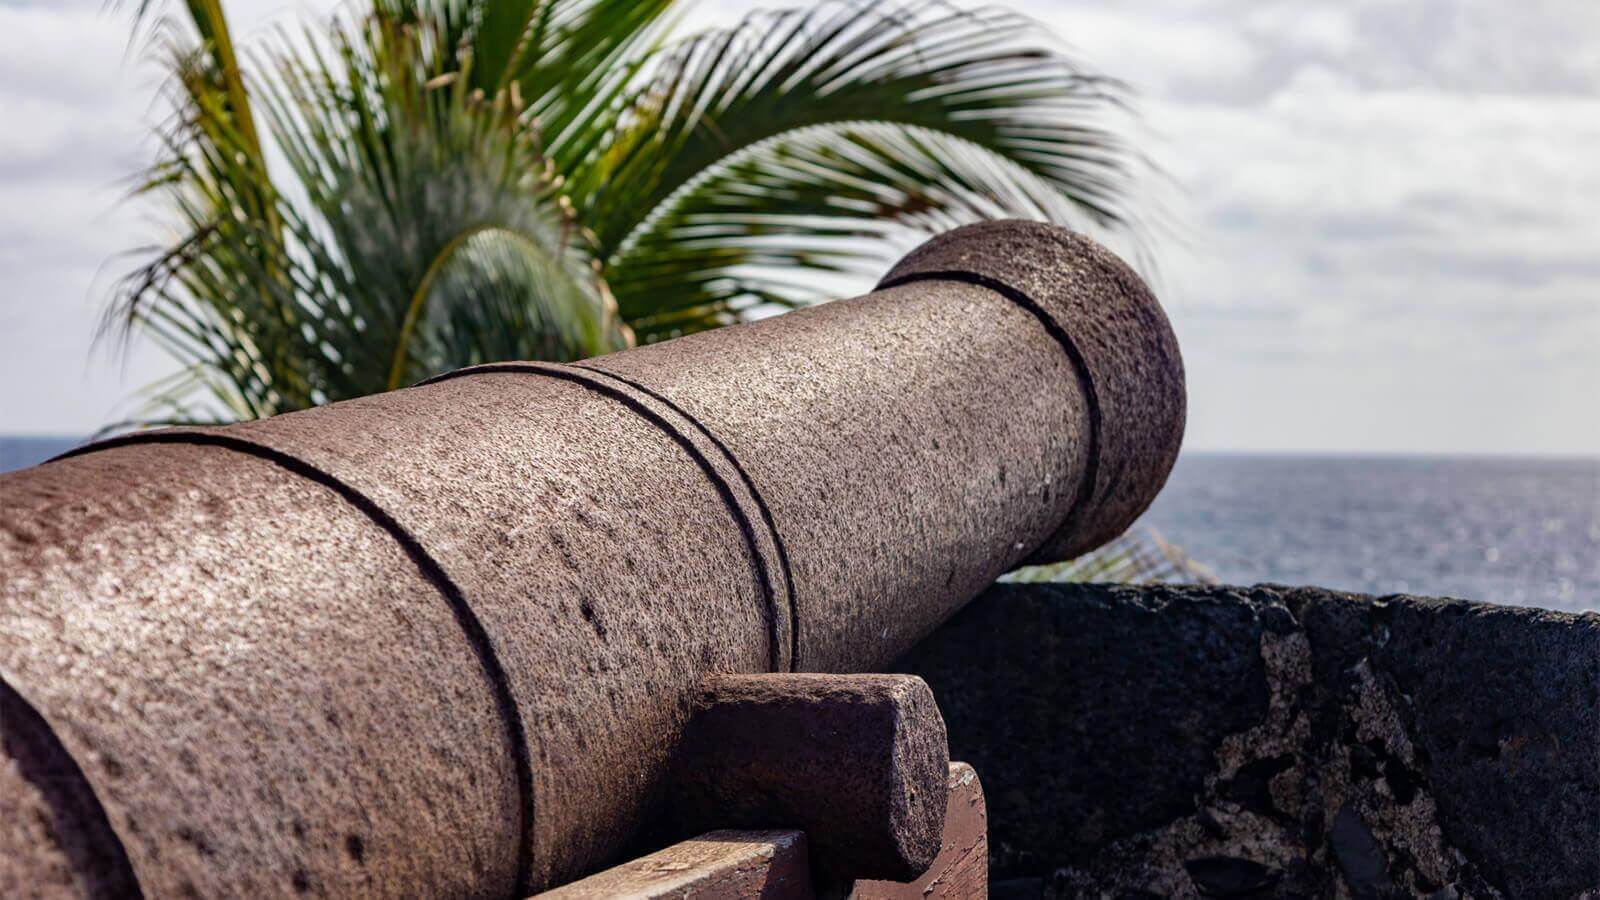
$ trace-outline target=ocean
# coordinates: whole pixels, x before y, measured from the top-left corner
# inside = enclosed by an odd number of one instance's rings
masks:
[[[1374,594],[1413,593],[1573,611],[1600,609],[1600,459],[1312,456],[1193,453],[1182,456],[1168,484],[1142,520],[1230,584],[1308,584]]]
[[[1407,592],[1573,611],[1600,610],[1600,459],[1387,457],[1185,453],[1165,489],[1142,521],[1228,583],[1308,584],[1378,594]],[[75,438],[0,438],[0,472],[32,465],[76,445]]]
[[[0,437],[0,473],[37,464],[45,461],[84,442],[84,438],[48,437]]]

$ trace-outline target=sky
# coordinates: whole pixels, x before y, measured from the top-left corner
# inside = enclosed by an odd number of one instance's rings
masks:
[[[1129,131],[1163,174],[1149,183],[1171,232],[1154,240],[1155,282],[1180,339],[1189,377],[1189,449],[1211,450],[1600,455],[1600,3],[1582,0],[1015,0],[1010,5],[1045,22],[1085,66],[1129,83],[1139,116]],[[130,412],[133,392],[174,368],[157,349],[136,342],[120,355],[93,340],[101,309],[130,250],[165,238],[151,212],[122,200],[149,149],[160,72],[129,51],[127,13],[105,10],[102,0],[0,0],[0,306],[0,434],[83,435]],[[223,0],[241,38],[333,9],[330,0]],[[685,28],[730,24],[757,3],[707,0],[688,10]]]

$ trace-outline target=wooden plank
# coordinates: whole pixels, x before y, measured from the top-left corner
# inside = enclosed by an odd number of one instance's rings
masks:
[[[806,838],[802,831],[741,831],[725,830],[710,832],[537,896],[541,900],[666,900],[710,900],[758,896],[766,900],[811,900],[815,896],[811,881]]]
[[[538,900],[668,900],[718,900],[741,897],[760,897],[764,900],[815,900],[806,835],[799,831],[720,831],[710,832],[538,896]],[[958,762],[949,764],[947,809],[940,851],[931,867],[917,880],[907,883],[872,880],[856,880],[849,900],[970,900],[987,898],[987,813],[981,783],[970,765]]]
[[[987,897],[987,823],[986,806],[980,782],[975,771],[967,763],[955,762],[949,765],[948,803],[941,849],[933,864],[923,876],[913,882],[857,881],[850,900],[978,900]]]

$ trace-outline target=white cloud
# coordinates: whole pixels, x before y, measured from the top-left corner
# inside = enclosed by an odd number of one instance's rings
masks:
[[[95,341],[105,299],[128,262],[119,255],[160,237],[140,207],[123,201],[150,148],[150,127],[164,111],[155,100],[160,72],[143,61],[130,38],[130,11],[106,8],[101,0],[0,5],[0,144],[0,344],[0,433],[86,434],[130,411],[129,400],[138,388],[174,371],[175,365],[146,344],[135,342],[125,356]],[[226,4],[242,34],[256,33],[298,9],[330,9],[334,3],[257,2]]]
[[[1192,368],[1191,446],[1282,448],[1600,452],[1600,351],[1600,152],[1600,72],[1590,65],[1600,32],[1587,12],[1562,19],[1541,3],[1513,15],[1470,2],[1407,19],[1390,4],[1342,4],[1333,16],[1315,4],[1254,5],[1238,31],[1255,43],[1248,90],[1196,96],[1173,89],[1155,94],[1142,107],[1152,127],[1165,136],[1156,158],[1188,188],[1181,217],[1194,231],[1190,253],[1164,254],[1163,287]],[[1561,47],[1588,47],[1557,67],[1543,61]],[[1373,46],[1384,46],[1386,62],[1373,63]],[[1552,20],[1567,28],[1557,39]]]
[[[1148,149],[1185,190],[1174,209],[1183,240],[1159,246],[1162,291],[1183,341],[1191,386],[1191,447],[1600,452],[1600,217],[1600,4],[1574,0],[1216,0],[1017,0],[1016,7],[1046,22],[1096,68],[1130,81],[1141,93]],[[103,13],[100,0],[0,6],[0,194],[0,431],[85,432],[104,422],[119,399],[169,365],[148,351],[135,352],[125,377],[88,351],[108,256],[150,237],[134,210],[117,206],[118,178],[135,170],[152,111],[154,73],[128,56],[126,16]],[[224,0],[240,34],[261,36],[271,24],[333,9],[335,0]],[[690,27],[729,25],[758,4],[749,0],[706,0],[686,15]]]
[[[1091,68],[1117,76],[1140,92],[1158,96],[1197,97],[1231,91],[1258,63],[1256,46],[1229,24],[1206,17],[1176,18],[1127,6],[1103,7],[1060,4],[1018,4],[1046,24]]]

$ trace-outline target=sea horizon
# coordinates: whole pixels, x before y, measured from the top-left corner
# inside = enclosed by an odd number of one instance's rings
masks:
[[[1478,454],[1197,449],[1183,451],[1164,490],[1134,528],[1151,528],[1228,584],[1288,583],[1373,594],[1413,593],[1575,612],[1600,610],[1600,456],[1537,454]],[[75,436],[0,435],[0,473],[43,462],[88,440]]]

